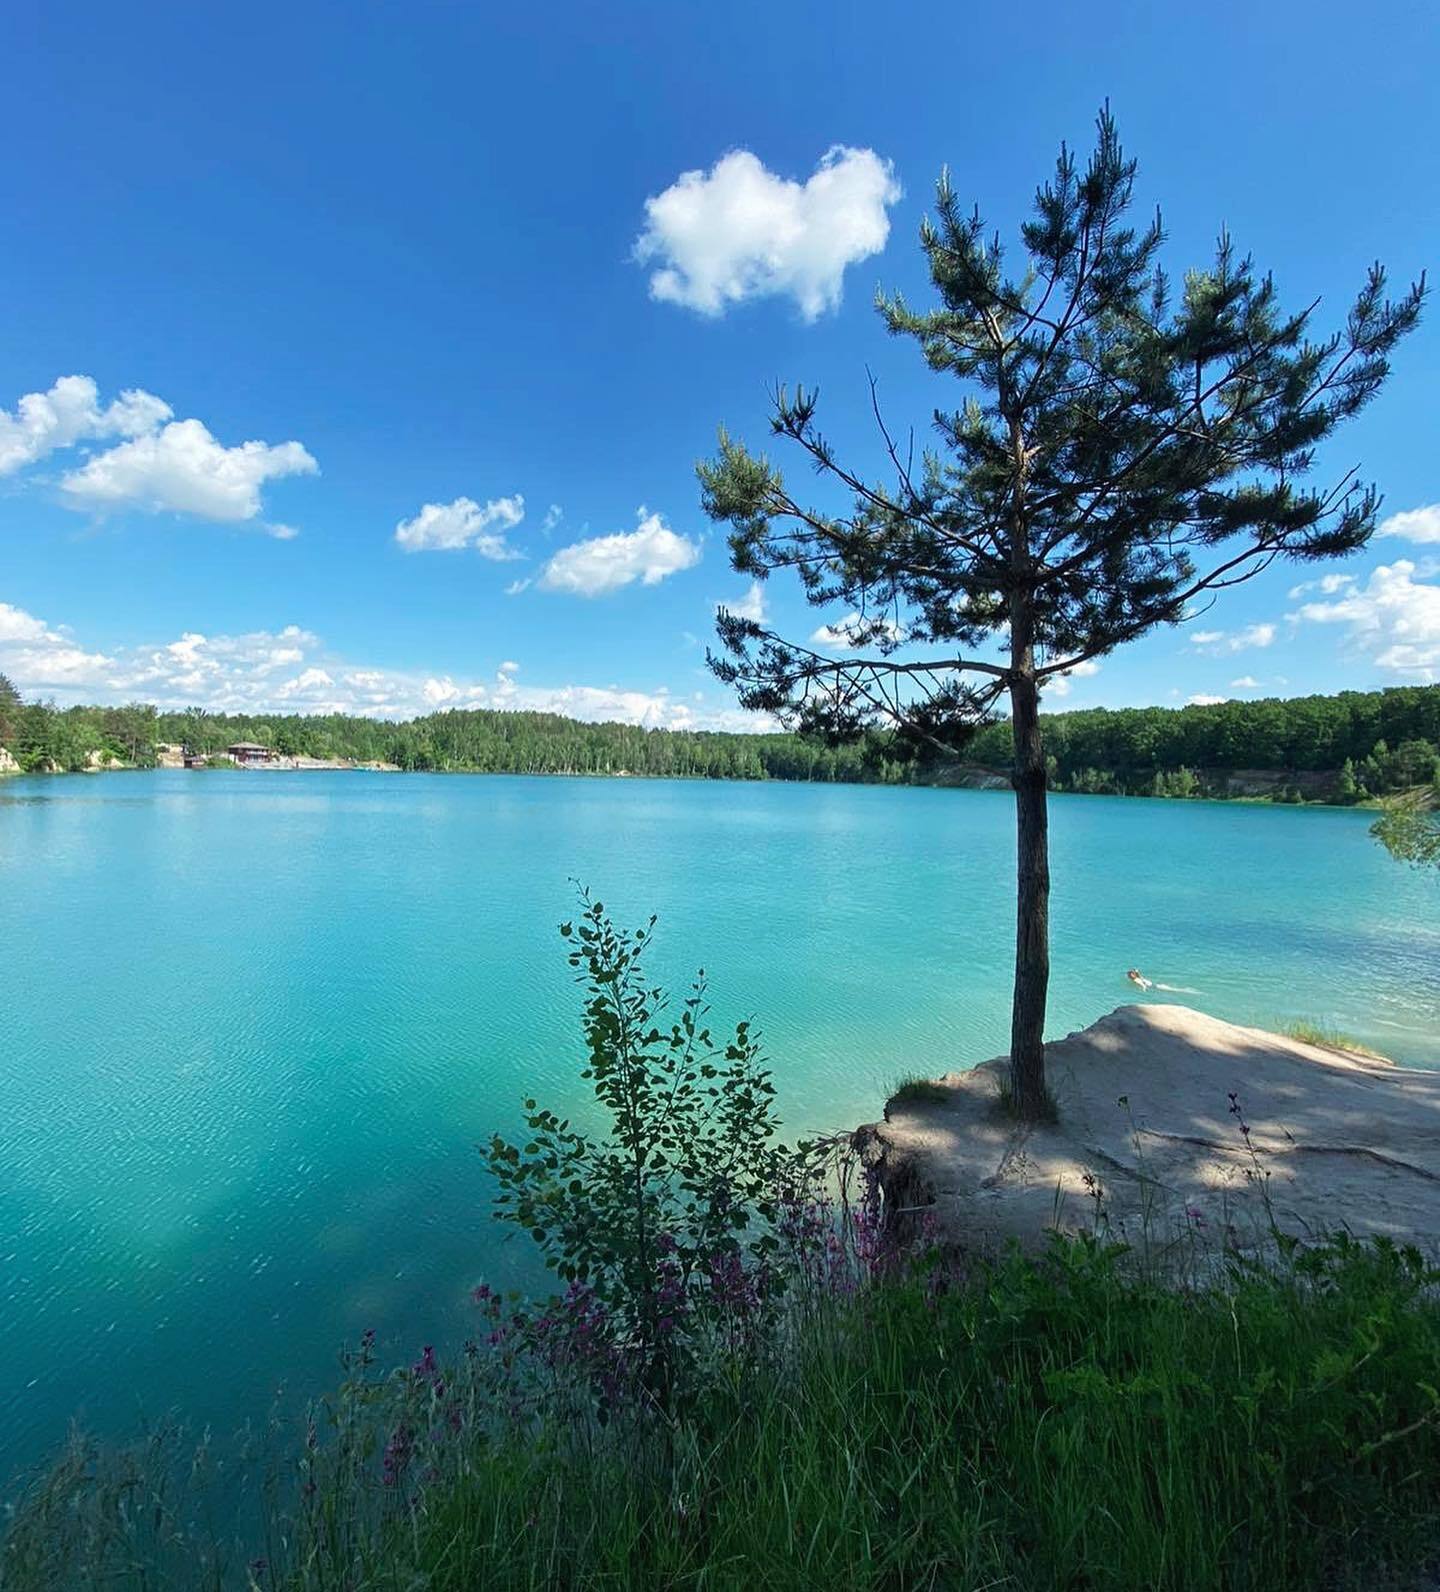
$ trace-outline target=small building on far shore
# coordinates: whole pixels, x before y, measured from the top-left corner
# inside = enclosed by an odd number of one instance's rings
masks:
[[[277,755],[275,749],[258,743],[248,742],[237,742],[227,747],[227,753],[238,766],[262,766],[273,761]]]

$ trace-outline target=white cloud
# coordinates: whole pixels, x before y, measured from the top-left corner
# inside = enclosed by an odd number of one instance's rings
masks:
[[[311,666],[305,669],[295,677],[285,681],[275,689],[276,701],[287,702],[297,699],[308,699],[316,692],[332,689],[335,683],[333,678],[325,669]]]
[[[90,440],[114,436],[134,437],[150,433],[172,417],[171,408],[157,397],[137,389],[127,390],[103,410],[99,407],[97,383],[88,376],[73,375],[59,378],[46,393],[34,392],[20,397],[13,414],[0,408],[0,475],[11,473],[37,461],[51,453]]]
[[[101,653],[89,652],[75,644],[72,638],[19,608],[0,602],[0,673],[5,673],[25,696],[42,697],[88,686],[103,679],[114,660]]]
[[[453,678],[450,674],[374,668],[330,654],[316,635],[296,625],[232,636],[186,631],[172,642],[118,649],[111,655],[84,649],[66,632],[14,606],[0,603],[0,667],[26,698],[53,697],[63,703],[144,700],[172,710],[198,704],[216,711],[262,713],[341,712],[380,718],[402,719],[457,706],[551,711],[586,720],[615,720],[654,727],[759,730],[775,727],[769,716],[746,714],[723,699],[677,695],[665,687],[643,690],[608,684],[521,685],[519,663],[504,659],[490,679]]]
[[[299,535],[298,529],[282,523],[273,522],[263,526],[266,534],[277,540],[293,540]]]
[[[1228,700],[1223,696],[1203,693],[1192,695],[1186,698],[1186,705],[1208,706],[1221,704]]]
[[[548,535],[563,520],[563,509],[559,504],[551,503],[548,508],[542,522],[541,529],[542,535]]]
[[[1230,681],[1231,689],[1248,690],[1256,690],[1261,688],[1261,682],[1252,676],[1245,675]]]
[[[246,711],[252,705],[289,703],[295,712],[325,694],[324,670],[302,667],[320,644],[316,635],[292,624],[278,632],[257,631],[234,636],[209,636],[197,631],[185,632],[176,640],[158,647],[136,647],[116,656],[100,685],[107,691],[173,706],[196,703],[219,710]]]
[[[422,687],[422,694],[427,706],[437,707],[453,703],[463,695],[462,690],[448,676],[442,679],[427,678]]]
[[[646,586],[655,585],[672,574],[691,568],[701,560],[701,545],[670,530],[659,513],[648,513],[643,504],[637,512],[638,528],[632,533],[619,533],[585,540],[560,550],[547,563],[538,580],[543,589],[592,597],[611,593],[637,581]]]
[[[482,506],[468,497],[461,497],[448,504],[425,503],[414,518],[397,523],[393,539],[407,552],[472,548],[486,558],[499,561],[513,560],[523,556],[506,542],[506,532],[518,525],[524,517],[524,500],[520,494],[490,500]]]
[[[1273,623],[1256,623],[1234,633],[1219,630],[1194,632],[1190,638],[1195,649],[1217,655],[1232,655],[1245,650],[1270,646],[1276,638],[1277,628]]]
[[[1331,573],[1317,579],[1301,583],[1291,588],[1287,594],[1292,601],[1315,591],[1325,595],[1332,595],[1355,583],[1356,576],[1349,573]]]
[[[262,512],[262,487],[272,479],[317,473],[317,462],[298,441],[272,445],[257,440],[227,448],[197,419],[174,420],[170,404],[140,389],[128,389],[106,407],[100,405],[96,382],[88,376],[60,377],[47,392],[24,394],[13,413],[0,409],[0,475],[17,472],[55,452],[119,438],[64,475],[60,482],[62,500],[74,509],[93,511],[122,508],[179,513],[232,524],[253,520]],[[271,536],[286,541],[297,534],[293,527],[276,523],[262,527]]]
[[[740,598],[717,601],[715,605],[717,611],[724,610],[738,617],[759,624],[765,621],[767,614],[766,593],[761,582],[755,579]]]
[[[198,419],[169,422],[158,431],[137,436],[89,459],[85,465],[62,478],[61,487],[73,506],[81,508],[137,507],[152,512],[174,512],[222,522],[238,523],[255,518],[261,510],[261,489],[268,480],[318,472],[316,460],[296,441],[273,445],[251,440],[232,447],[223,446]]]
[[[1062,674],[1050,677],[1045,681],[1045,690],[1050,696],[1063,698],[1070,694],[1073,679],[1092,677],[1100,672],[1101,664],[1096,660],[1084,660]]]
[[[1440,502],[1388,516],[1380,525],[1377,534],[1382,537],[1396,537],[1420,544],[1440,544]]]
[[[48,634],[46,626],[42,622],[20,609],[9,604],[0,603],[0,645],[41,640]]]
[[[877,623],[874,617],[862,616],[858,610],[853,610],[832,624],[822,625],[813,632],[810,638],[811,643],[820,647],[845,649],[857,645],[862,631]],[[881,631],[890,641],[898,640],[901,634],[900,627],[891,619],[878,620]]]
[[[1415,563],[1398,559],[1394,564],[1373,569],[1365,586],[1357,586],[1335,601],[1304,603],[1294,617],[1301,622],[1344,625],[1346,644],[1352,652],[1367,657],[1382,670],[1427,681],[1440,680],[1440,586],[1418,583]]]
[[[753,153],[743,149],[728,152],[708,171],[686,171],[668,189],[646,201],[646,223],[633,252],[639,264],[657,264],[650,278],[651,297],[715,316],[742,300],[771,295],[792,297],[807,321],[840,304],[844,269],[883,250],[889,231],[888,209],[902,194],[891,164],[873,151],[837,145],[828,150],[804,184],[772,174]]]

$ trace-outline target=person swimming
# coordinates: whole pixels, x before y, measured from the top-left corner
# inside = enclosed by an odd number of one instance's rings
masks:
[[[1132,968],[1127,971],[1126,976],[1135,986],[1143,991],[1149,990],[1155,987],[1152,981],[1148,979],[1137,969]]]

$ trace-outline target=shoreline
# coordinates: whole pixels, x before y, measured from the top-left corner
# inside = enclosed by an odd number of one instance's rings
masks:
[[[142,765],[118,763],[82,769],[24,769],[0,764],[0,782],[7,778],[76,776],[87,778],[102,774],[127,774],[163,772],[210,773],[317,773],[338,772],[537,778],[604,779],[715,784],[806,786],[1003,793],[1010,791],[1009,779],[996,771],[976,769],[974,777],[913,781],[788,779],[772,775],[756,777],[677,773],[652,773],[623,770],[535,770],[460,768],[410,769],[381,761],[318,760],[301,758],[251,765],[228,763],[188,769],[177,763]],[[1384,810],[1385,798],[1367,797],[1350,803],[1310,799],[1286,800],[1274,795],[1240,794],[1225,796],[1209,793],[1186,796],[1120,792],[1048,789],[1048,797],[1173,803],[1197,806],[1211,805],[1370,812]]]

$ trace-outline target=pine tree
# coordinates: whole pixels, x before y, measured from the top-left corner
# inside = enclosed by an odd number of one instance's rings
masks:
[[[1352,804],[1360,799],[1361,792],[1355,773],[1355,767],[1352,759],[1347,757],[1342,766],[1336,784],[1336,800],[1343,804]]]
[[[1355,552],[1373,533],[1379,496],[1349,472],[1328,487],[1307,487],[1316,447],[1380,390],[1394,346],[1418,323],[1424,279],[1393,303],[1375,265],[1339,332],[1313,341],[1310,309],[1282,312],[1273,283],[1221,237],[1212,267],[1190,273],[1176,295],[1158,264],[1162,225],[1127,226],[1136,166],[1123,155],[1108,108],[1099,118],[1097,147],[1083,174],[1065,147],[1022,232],[1026,264],[1013,276],[978,214],[964,215],[947,175],[939,181],[936,218],[920,236],[939,306],[923,312],[883,295],[879,307],[890,332],[914,338],[932,370],[960,379],[963,401],[933,415],[937,444],[917,462],[875,411],[888,460],[883,481],[842,465],[817,425],[814,392],[778,390],[771,429],[852,502],[845,514],[807,506],[791,494],[779,469],[722,432],[718,456],[698,467],[706,511],[729,526],[734,568],[755,578],[795,569],[812,604],[849,610],[824,641],[790,642],[758,621],[722,611],[717,623],[724,652],[711,665],[748,706],[839,742],[888,721],[899,745],[951,754],[1009,698],[1018,834],[1017,927],[1011,1041],[1011,1100],[1026,1118],[1047,1110],[1042,1039],[1049,971],[1047,769],[1037,709],[1044,686],[1160,624],[1172,624],[1279,559],[1314,561]]]

